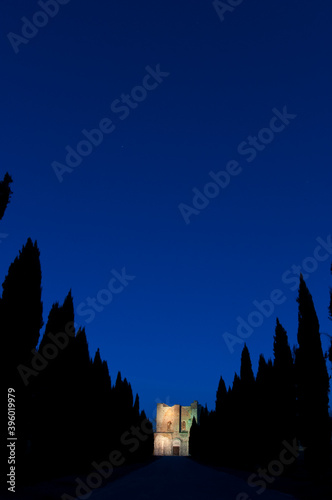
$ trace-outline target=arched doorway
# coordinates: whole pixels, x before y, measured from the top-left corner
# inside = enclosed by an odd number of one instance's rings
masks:
[[[181,452],[181,443],[180,439],[174,439],[172,445],[172,455],[175,456],[180,456]]]

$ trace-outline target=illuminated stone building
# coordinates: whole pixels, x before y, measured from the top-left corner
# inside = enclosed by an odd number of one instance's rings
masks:
[[[194,417],[199,424],[201,407],[196,400],[189,406],[184,406],[176,405],[172,406],[162,403],[157,403],[156,431],[154,434],[154,455],[161,456],[168,456],[172,455],[179,456],[189,456],[189,439],[190,429]]]

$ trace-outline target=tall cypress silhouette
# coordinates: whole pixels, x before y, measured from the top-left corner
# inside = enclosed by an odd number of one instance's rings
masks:
[[[13,182],[11,177],[7,172],[4,177],[4,178],[0,183],[0,220],[2,219],[6,210],[7,206],[10,201],[10,200],[12,193],[10,186],[11,183]]]
[[[20,364],[28,365],[32,357],[31,350],[35,348],[38,342],[40,329],[43,323],[42,317],[41,284],[41,270],[37,243],[28,238],[27,243],[23,246],[18,255],[10,266],[2,286],[3,292],[0,301],[0,328],[1,342],[5,360],[1,365],[0,374],[1,399],[4,401],[6,397],[5,392],[8,387],[14,388],[16,392],[16,405],[17,469],[17,477],[21,480],[24,475],[24,457],[28,452],[30,439],[31,407],[31,393],[30,388],[26,388],[18,370]],[[6,446],[2,447],[3,443],[1,441],[1,448],[6,450]]]
[[[252,365],[248,348],[246,344],[245,344],[242,351],[241,358],[240,374],[241,386],[243,390],[247,389],[250,391],[253,389],[255,380],[253,372]]]
[[[227,446],[226,442],[228,439],[229,429],[228,425],[229,423],[227,417],[227,405],[228,401],[227,396],[227,391],[225,383],[223,377],[221,376],[219,381],[218,388],[216,393],[215,412],[215,421],[216,423],[214,433],[215,431],[215,440],[216,444],[214,450],[214,461],[218,463],[225,463],[227,460],[227,452],[226,454]]]
[[[273,347],[274,357],[273,367],[274,377],[274,401],[275,405],[274,414],[276,418],[277,425],[274,431],[274,440],[276,444],[275,455],[283,448],[282,441],[292,442],[296,435],[296,395],[295,372],[293,357],[288,341],[287,333],[277,318],[275,332]]]
[[[76,335],[74,344],[72,364],[72,371],[73,379],[72,384],[73,388],[72,399],[72,418],[76,425],[71,428],[73,435],[73,453],[76,457],[76,465],[83,470],[86,465],[90,463],[93,458],[91,455],[92,444],[94,437],[95,421],[93,417],[92,399],[93,389],[91,385],[91,377],[92,365],[89,352],[85,329],[79,328]]]
[[[74,325],[74,314],[73,299],[70,290],[62,305],[57,302],[53,304],[49,314],[44,333],[37,352],[45,359],[45,353],[53,351],[54,355],[32,384],[35,389],[39,405],[36,414],[36,421],[39,422],[36,432],[35,445],[33,449],[35,461],[42,452],[45,460],[40,466],[45,475],[57,475],[68,472],[72,464],[71,454],[75,440],[74,433],[68,423],[68,414],[72,416],[74,407],[75,379],[73,373],[75,369],[75,332],[71,329],[71,335],[67,337],[68,343],[63,349],[59,348],[55,351],[55,344],[50,335],[56,336],[66,331],[69,325]]]
[[[49,313],[48,320],[46,325],[44,334],[41,340],[38,351],[42,352],[45,345],[50,343],[49,333],[56,335],[60,332],[64,332],[68,331],[68,328],[71,327],[71,333],[68,337],[72,344],[75,341],[71,340],[75,337],[75,329],[73,328],[74,322],[74,313],[73,298],[70,289],[67,295],[64,300],[63,304],[60,307],[59,302],[55,302],[52,307]],[[67,348],[62,350],[65,354]]]
[[[113,409],[112,400],[112,386],[107,363],[101,359],[99,347],[95,355],[92,366],[91,407],[91,432],[94,437],[93,441],[92,456],[96,459],[100,459],[108,455],[111,449],[114,430],[113,425],[112,413]],[[94,425],[97,418],[99,422],[98,426]],[[98,439],[102,432],[103,440]]]
[[[246,467],[250,467],[255,461],[255,445],[254,447],[257,422],[257,418],[256,414],[257,408],[255,393],[255,381],[249,351],[246,343],[243,348],[241,356],[240,379],[240,395],[242,407],[241,409],[242,421],[241,425],[238,430],[239,436],[241,436],[241,440],[238,459],[241,464]]]
[[[0,301],[1,340],[3,349],[6,354],[7,374],[9,366],[11,372],[16,369],[18,364],[26,362],[32,357],[31,350],[35,348],[38,342],[41,328],[43,324],[42,314],[43,308],[41,297],[41,280],[40,253],[37,246],[37,242],[33,243],[29,237],[27,243],[23,246],[18,255],[10,266],[6,277],[2,285],[3,291]]]
[[[153,427],[151,422],[147,418],[144,410],[142,410],[139,417],[139,423],[141,427],[144,431],[145,436],[144,440],[140,442],[139,448],[135,456],[135,459],[143,461],[149,458],[153,455],[154,447],[154,440]]]
[[[266,361],[264,355],[260,354],[256,379],[256,402],[257,400],[256,422],[255,426],[256,430],[256,444],[255,446],[257,462],[261,465],[266,465],[270,460],[276,456],[274,447],[275,437],[275,433],[278,423],[275,413],[277,405],[274,398],[274,383],[273,368],[271,360]]]
[[[214,430],[214,422],[211,422],[210,415],[206,405],[201,409],[199,421],[199,424],[194,416],[190,431],[189,440],[189,453],[194,457],[207,462],[211,461],[211,447],[213,442]]]
[[[131,385],[125,377],[122,381],[121,372],[118,373],[115,385],[113,389],[114,399],[114,416],[116,424],[114,425],[119,429],[120,433],[127,430],[130,426],[134,419],[133,401],[133,397]]]
[[[241,388],[241,381],[239,375],[235,372],[232,385],[228,392],[229,409],[228,414],[228,437],[226,447],[227,448],[228,464],[235,467],[241,464],[242,429],[243,419],[248,415],[243,415],[242,393]]]
[[[217,391],[216,396],[215,408],[217,415],[221,417],[224,411],[224,407],[226,402],[227,391],[225,383],[222,376],[220,376],[220,378]]]
[[[296,352],[296,372],[299,420],[299,436],[302,444],[305,448],[304,455],[306,465],[311,472],[317,474],[325,469],[328,463],[330,452],[330,428],[328,412],[328,402],[329,378],[322,348],[318,320],[311,295],[301,274],[300,279],[298,301],[298,348]]]
[[[139,406],[139,396],[140,395],[136,394],[135,399],[133,410],[134,410],[134,418],[138,420],[139,420],[140,415]]]
[[[207,407],[205,404],[205,407],[201,409],[199,428],[199,440],[200,458],[205,461],[209,461],[210,457],[211,436],[211,432],[213,428],[211,425],[211,421]]]
[[[189,453],[192,457],[197,458],[199,458],[200,454],[200,445],[199,432],[200,430],[197,422],[195,417],[193,417],[193,419],[190,431],[189,442]]]

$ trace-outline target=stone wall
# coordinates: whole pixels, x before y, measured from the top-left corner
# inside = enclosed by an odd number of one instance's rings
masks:
[[[200,405],[195,401],[189,406],[182,406],[178,405],[170,406],[160,402],[157,406],[156,431],[154,435],[154,455],[163,456],[169,456],[174,455],[185,456],[189,456],[189,436],[193,418],[195,417],[197,422],[199,422],[200,410]]]

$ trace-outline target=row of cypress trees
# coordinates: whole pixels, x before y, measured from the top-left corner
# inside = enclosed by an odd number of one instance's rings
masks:
[[[62,304],[54,303],[50,311],[43,335],[40,340],[40,331],[43,326],[42,279],[39,248],[29,238],[9,268],[2,286],[3,290],[0,300],[0,332],[2,344],[2,362],[0,366],[0,379],[1,399],[6,406],[8,388],[15,388],[16,420],[15,424],[16,450],[16,476],[18,482],[31,482],[66,474],[77,474],[90,471],[93,461],[106,460],[112,450],[119,450],[127,463],[147,458],[153,454],[153,438],[152,425],[146,418],[144,411],[140,411],[138,394],[134,401],[131,385],[119,372],[116,381],[112,386],[107,362],[102,360],[99,349],[91,360],[84,328],[75,328],[73,299],[70,291]],[[1,469],[4,480],[7,469],[7,415],[1,411]],[[146,432],[138,447],[125,446],[121,437],[125,432],[129,433],[132,426],[141,428],[142,421]],[[3,216],[11,195],[10,185],[11,179],[7,173],[0,185],[0,215]]]
[[[192,456],[230,467],[250,469],[259,466],[265,466],[279,457],[280,452],[285,448],[284,442],[300,444],[304,450],[304,462],[307,470],[315,476],[325,474],[331,464],[331,422],[328,411],[329,378],[326,361],[327,356],[332,362],[332,343],[328,354],[324,356],[321,341],[319,324],[312,297],[301,274],[298,295],[298,345],[291,350],[286,332],[277,318],[273,344],[273,360],[266,360],[261,353],[256,378],[254,375],[248,348],[245,344],[241,356],[240,375],[235,374],[232,386],[227,390],[222,376],[217,390],[215,410],[209,412],[206,407],[202,412],[199,425],[194,420],[190,435],[190,451]],[[332,289],[330,293],[329,316],[332,320]],[[299,465],[299,459],[294,465],[286,467],[288,472],[293,472],[295,467]]]

